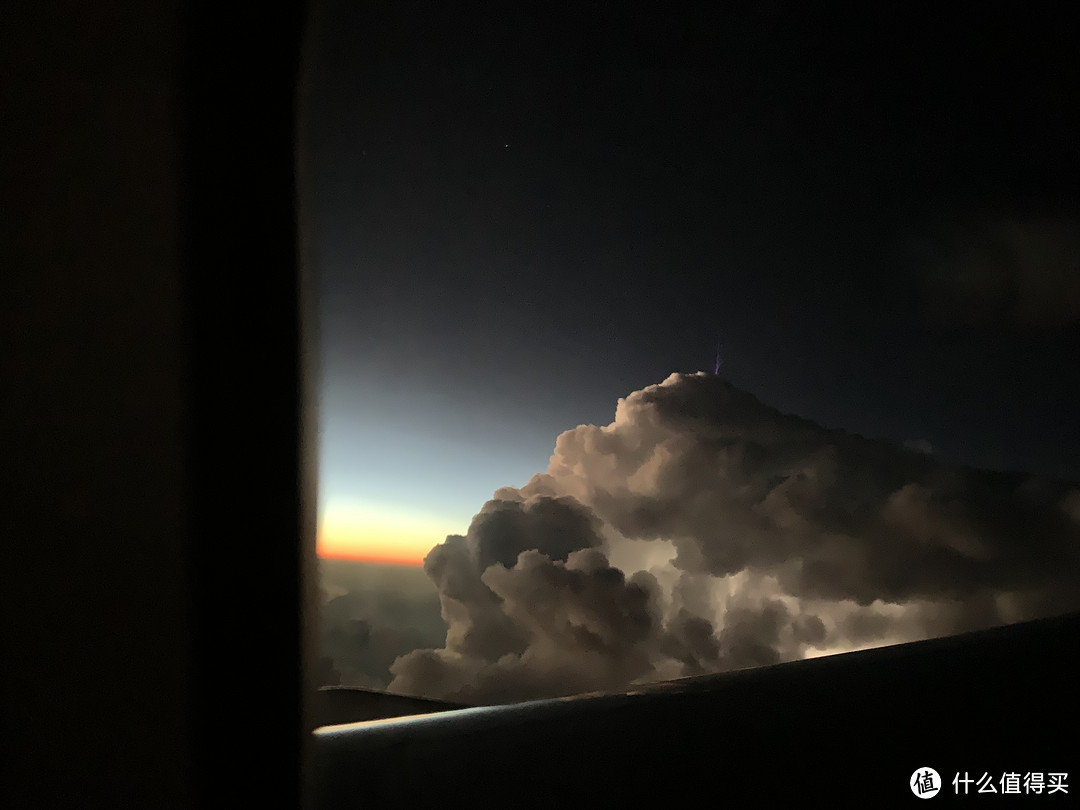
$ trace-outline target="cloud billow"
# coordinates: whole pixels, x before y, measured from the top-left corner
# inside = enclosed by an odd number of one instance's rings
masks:
[[[628,687],[634,683],[764,665],[809,655],[963,631],[1076,609],[1080,604],[1080,491],[1058,482],[944,465],[925,452],[835,431],[774,410],[715,375],[677,375],[620,400],[612,425],[579,427],[560,435],[548,469],[521,488],[501,488],[474,519],[466,536],[450,536],[427,556],[424,568],[438,587],[448,631],[445,648],[416,650],[393,663],[391,691],[489,704]],[[647,558],[649,550],[670,550],[665,559]]]

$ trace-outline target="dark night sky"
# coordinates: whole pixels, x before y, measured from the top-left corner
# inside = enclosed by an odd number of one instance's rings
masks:
[[[952,461],[1080,479],[1076,409],[1080,347],[1080,138],[1076,137],[1077,75],[1070,21],[1014,5],[1012,13],[865,9],[836,15],[764,2],[755,13],[615,15],[585,3],[568,10],[507,10],[470,17],[437,4],[325,4],[311,68],[305,135],[315,170],[304,199],[315,220],[323,355],[324,493],[408,505],[420,497],[438,515],[468,518],[497,485],[519,485],[545,467],[557,433],[578,424],[611,422],[617,399],[676,372],[711,369],[717,339],[725,345],[725,377],[774,407],[853,432],[899,440],[925,440]]]

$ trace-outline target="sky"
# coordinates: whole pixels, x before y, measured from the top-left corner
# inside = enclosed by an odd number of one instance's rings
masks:
[[[613,424],[618,402],[678,374],[710,370],[721,342],[724,380],[772,410],[810,420],[823,430],[877,438],[930,455],[940,464],[1080,482],[1080,426],[1075,406],[1080,380],[1080,139],[1076,139],[1078,73],[1066,19],[1018,6],[1006,12],[869,8],[838,13],[778,3],[756,4],[755,11],[618,11],[591,4],[477,14],[409,2],[381,8],[327,0],[313,39],[301,127],[310,180],[300,189],[316,255],[321,363],[321,554],[417,564],[450,534],[464,536],[500,487],[523,488],[555,462],[556,441],[565,430]]]

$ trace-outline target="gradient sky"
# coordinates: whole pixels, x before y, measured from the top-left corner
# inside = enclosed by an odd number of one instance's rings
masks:
[[[584,423],[610,423],[617,399],[678,371],[711,370],[716,340],[725,343],[725,377],[773,406],[850,432],[929,444],[944,457],[974,465],[1080,479],[1076,357],[1080,355],[1078,87],[1067,20],[1028,13],[978,16],[870,8],[838,15],[763,3],[755,13],[624,15],[584,4],[560,11],[507,9],[469,19],[458,10],[408,2],[385,7],[325,2],[312,62],[305,126],[313,182],[301,192],[315,224],[321,324],[323,552],[418,560],[448,532],[461,532],[494,490],[545,469],[559,431]]]

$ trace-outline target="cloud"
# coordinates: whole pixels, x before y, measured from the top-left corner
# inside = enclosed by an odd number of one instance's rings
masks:
[[[417,650],[394,661],[391,691],[473,702],[498,702],[625,688],[633,683],[762,665],[818,654],[964,631],[1080,607],[1080,491],[1053,481],[947,466],[927,454],[825,428],[770,408],[716,376],[677,375],[620,400],[612,425],[579,427],[560,435],[548,469],[521,488],[501,488],[474,519],[466,536],[452,536],[429,553],[424,567],[439,591],[448,636],[444,648]]]
[[[909,450],[922,453],[929,455],[933,454],[933,446],[927,439],[919,439],[917,440],[911,440],[904,442],[904,447]]]
[[[391,680],[390,665],[401,655],[417,648],[445,643],[445,627],[439,615],[439,595],[421,572],[389,566],[342,560],[321,560],[322,572],[320,622],[320,644],[323,657],[318,664],[315,676],[319,685],[342,685],[384,690]]]
[[[918,261],[925,278],[930,311],[937,320],[967,324],[1002,323],[1031,328],[1061,327],[1080,320],[1080,221],[1072,216],[1020,219],[988,219],[955,226],[943,233],[922,239],[918,247]]]

